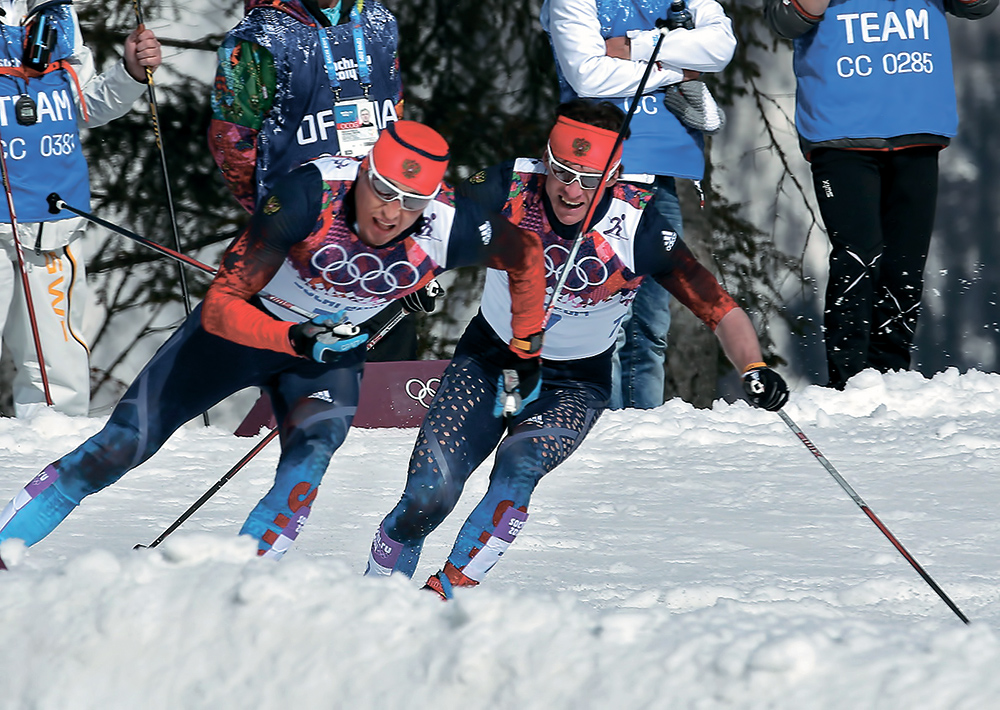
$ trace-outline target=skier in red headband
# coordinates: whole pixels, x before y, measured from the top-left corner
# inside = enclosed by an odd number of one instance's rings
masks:
[[[402,498],[377,529],[366,574],[414,573],[425,537],[452,511],[470,474],[495,450],[496,455],[487,492],[466,521],[442,570],[426,584],[447,599],[455,586],[476,586],[511,544],[527,520],[529,500],[538,482],[576,450],[608,404],[611,384],[611,357],[619,326],[643,278],[654,278],[714,330],[728,358],[742,375],[750,403],[773,411],[782,408],[789,394],[783,378],[764,364],[752,322],[706,268],[699,264],[673,228],[652,205],[653,192],[619,181],[621,153],[613,154],[611,177],[602,185],[601,174],[612,153],[624,114],[612,104],[577,100],[561,106],[542,159],[517,159],[474,175],[462,189],[489,210],[498,210],[516,225],[539,233],[545,251],[546,277],[550,298],[563,268],[571,269],[546,327],[542,358],[542,382],[536,399],[501,420],[495,404],[504,384],[505,350],[511,337],[508,276],[489,269],[480,309],[460,341],[417,438]],[[566,265],[573,239],[593,200],[599,202],[574,261]]]
[[[538,350],[524,349],[523,342],[538,342],[543,310],[544,282],[541,247],[536,234],[515,228],[504,218],[489,219],[482,208],[441,182],[448,164],[448,143],[429,127],[409,121],[390,123],[366,158],[331,157],[315,160],[280,178],[253,214],[248,229],[230,245],[204,301],[157,352],[122,397],[104,428],[75,450],[45,468],[0,513],[0,540],[16,536],[31,545],[45,537],[88,495],[109,486],[155,453],[178,427],[231,394],[250,386],[261,386],[271,397],[283,447],[273,486],[251,513],[240,531],[257,539],[261,556],[280,557],[291,545],[307,519],[331,456],[344,441],[356,410],[370,324],[394,301],[414,293],[446,269],[482,263],[508,276],[512,309],[506,367],[538,372]],[[259,297],[264,291],[294,308],[290,309]]]

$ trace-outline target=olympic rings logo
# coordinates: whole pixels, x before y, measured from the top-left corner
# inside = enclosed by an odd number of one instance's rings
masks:
[[[609,273],[607,264],[596,256],[587,256],[575,261],[563,287],[570,292],[579,292],[591,287],[597,286],[607,281]],[[545,256],[546,278],[552,277],[557,278],[565,264],[565,260],[569,253],[569,249],[557,244],[545,248]],[[563,265],[556,266],[554,255],[549,252],[558,252],[562,254]]]
[[[406,382],[405,389],[408,396],[426,409],[429,408],[430,401],[436,393],[437,389],[441,382],[440,378],[432,378],[425,382],[417,378],[411,378]]]
[[[398,291],[415,287],[421,278],[417,267],[404,259],[387,265],[376,255],[368,253],[359,253],[349,257],[345,248],[337,244],[327,245],[315,252],[311,259],[311,265],[319,271],[324,281],[332,285],[341,287],[357,284],[368,294],[382,296]]]

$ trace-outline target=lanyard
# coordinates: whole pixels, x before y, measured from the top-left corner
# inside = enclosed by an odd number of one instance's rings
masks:
[[[365,0],[357,0],[350,13],[352,34],[359,81],[367,100],[371,84],[370,79],[370,69],[368,65],[366,47],[362,29],[361,11]],[[325,28],[319,27],[319,38],[331,89],[334,94],[334,103],[339,102],[341,90],[340,82],[336,75],[336,69],[333,54]]]

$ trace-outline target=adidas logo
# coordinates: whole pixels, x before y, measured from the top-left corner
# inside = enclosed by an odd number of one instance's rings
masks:
[[[488,221],[479,225],[479,230],[481,241],[483,245],[489,245],[492,240],[492,228]]]
[[[663,230],[661,233],[665,250],[670,251],[674,246],[678,238],[678,234],[676,232],[667,230]]]
[[[323,401],[332,403],[333,399],[328,389],[310,394],[308,398],[314,399],[318,399]]]

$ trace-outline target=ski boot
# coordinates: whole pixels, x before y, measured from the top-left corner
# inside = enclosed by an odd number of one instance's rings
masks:
[[[454,587],[474,587],[480,583],[469,578],[459,569],[449,562],[446,562],[443,569],[436,574],[429,577],[426,583],[422,589],[432,590],[438,594],[442,600],[448,600],[452,598]]]

